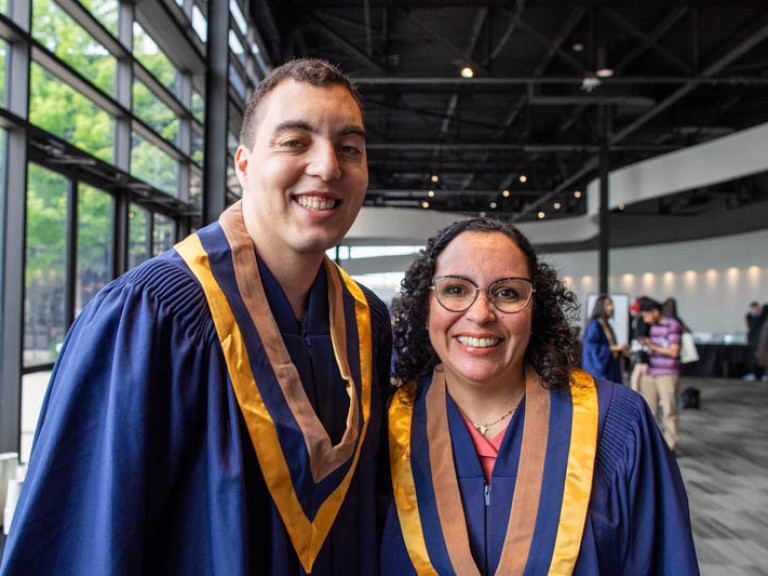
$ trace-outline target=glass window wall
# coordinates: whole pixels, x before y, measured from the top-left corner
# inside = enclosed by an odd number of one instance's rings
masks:
[[[129,212],[129,266],[132,268],[140,264],[149,258],[151,253],[149,243],[148,226],[150,222],[148,212],[143,208],[135,204],[131,204]]]
[[[160,148],[134,132],[132,141],[131,154],[131,174],[172,196],[177,196],[178,163]]]
[[[5,74],[6,66],[6,60],[8,52],[8,47],[7,43],[0,37],[0,102],[5,103],[5,94],[6,72]]]
[[[117,33],[119,6],[117,0],[78,0],[94,17],[106,30],[116,37]]]
[[[158,255],[172,248],[175,243],[176,227],[173,220],[155,212],[153,226],[153,244],[152,251],[153,255]]]
[[[116,59],[72,18],[52,0],[34,0],[33,5],[32,33],[34,38],[60,59],[105,93],[112,95],[114,91],[117,66]]]
[[[23,366],[30,366],[54,362],[67,327],[65,305],[67,300],[66,287],[66,230],[68,182],[66,178],[34,164],[30,164],[28,174],[27,199],[25,287],[23,352]]]
[[[31,68],[30,89],[30,108],[29,118],[30,122],[101,160],[112,163],[114,151],[114,119],[104,110],[100,108],[85,96],[62,81],[39,65],[33,63]]]
[[[133,31],[134,35],[134,57],[164,86],[176,95],[176,69],[167,55],[162,52],[156,43],[146,31],[138,23],[134,23]]]
[[[159,135],[169,142],[175,144],[179,130],[179,120],[175,113],[166,105],[142,82],[135,79],[133,83],[133,108],[135,115],[143,121]]]
[[[77,263],[75,285],[75,314],[79,314],[95,295],[112,277],[113,264],[112,236],[114,212],[114,201],[112,196],[96,188],[81,183],[78,192],[77,245]]]

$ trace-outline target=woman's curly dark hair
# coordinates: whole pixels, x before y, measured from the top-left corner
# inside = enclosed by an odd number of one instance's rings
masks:
[[[484,217],[477,217],[456,222],[440,231],[435,237],[429,239],[425,248],[420,251],[401,283],[401,294],[393,304],[393,332],[396,357],[394,371],[395,378],[402,383],[429,374],[440,361],[431,345],[427,328],[430,286],[434,273],[436,260],[450,242],[463,232],[471,231],[503,233],[511,239],[525,255],[535,290],[533,297],[532,333],[524,360],[533,366],[547,388],[563,389],[569,386],[571,368],[579,365],[579,346],[576,334],[569,322],[579,312],[576,297],[558,278],[555,270],[539,260],[530,242],[516,227],[498,220]]]

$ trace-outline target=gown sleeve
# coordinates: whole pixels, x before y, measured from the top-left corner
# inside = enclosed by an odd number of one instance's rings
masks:
[[[184,464],[183,453],[191,438],[184,432],[195,428],[197,399],[212,368],[205,344],[215,341],[203,301],[189,294],[189,288],[196,290],[187,273],[178,267],[154,265],[154,270],[146,265],[108,285],[85,309],[70,330],[53,371],[40,416],[27,473],[3,556],[1,574],[113,575],[142,573],[151,552],[152,528],[162,522],[163,507]],[[159,276],[166,279],[149,287]]]
[[[666,445],[647,404],[639,395],[623,386],[603,382],[601,396],[609,398],[609,405],[600,436],[589,516],[586,528],[578,567],[581,574],[645,574],[677,576],[698,575],[699,571],[691,529],[687,497],[683,482],[675,457]]]

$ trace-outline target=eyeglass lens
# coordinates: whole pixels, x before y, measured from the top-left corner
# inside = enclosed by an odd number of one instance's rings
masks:
[[[488,298],[498,310],[508,313],[519,312],[527,306],[533,291],[531,283],[527,280],[510,278],[498,280],[489,285],[487,290]],[[468,309],[474,302],[480,289],[468,279],[457,277],[436,278],[433,282],[433,290],[440,304],[448,310],[458,312]]]

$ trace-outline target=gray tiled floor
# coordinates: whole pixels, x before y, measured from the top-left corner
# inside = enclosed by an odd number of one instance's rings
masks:
[[[678,460],[687,489],[695,540],[702,576],[739,576],[768,575],[768,382],[747,383],[731,379],[706,379],[684,378],[681,387],[694,386],[700,390],[700,408],[680,410],[680,439],[678,445]]]

